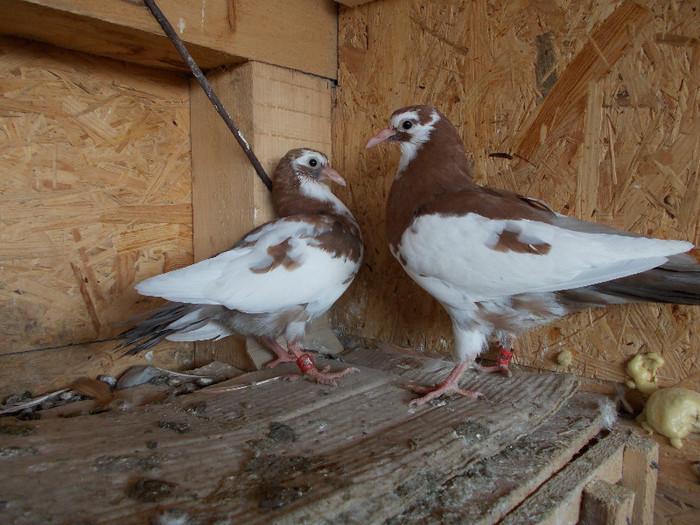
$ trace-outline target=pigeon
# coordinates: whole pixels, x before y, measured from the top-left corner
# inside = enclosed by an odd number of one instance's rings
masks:
[[[292,149],[281,159],[273,175],[272,199],[278,218],[253,229],[241,238],[228,250],[192,265],[144,280],[134,287],[142,295],[159,297],[169,300],[164,306],[133,319],[137,323],[119,335],[129,355],[152,347],[164,339],[175,341],[217,340],[233,334],[255,337],[278,357],[267,366],[295,360],[305,378],[323,384],[334,384],[336,378],[357,370],[351,367],[334,373],[317,369],[311,357],[300,346],[308,326],[314,319],[326,312],[351,284],[359,269],[364,250],[359,226],[348,209],[322,181],[329,180],[344,186],[346,181],[329,164],[326,155],[310,149]],[[275,339],[283,336],[287,345],[287,351]]]
[[[423,396],[411,402],[418,406],[444,395],[457,394],[474,398],[482,394],[459,387],[459,379],[469,366],[488,372],[501,370],[507,373],[514,339],[526,331],[582,309],[640,301],[700,304],[700,264],[691,242],[656,239],[561,215],[540,200],[476,184],[459,133],[446,117],[432,106],[420,105],[399,109],[391,115],[390,125],[367,142],[366,149],[386,141],[398,143],[402,154],[387,200],[385,229],[390,251],[413,280],[441,303],[452,319],[456,365],[443,383],[433,387],[407,386]],[[494,335],[503,349],[497,365],[488,368],[475,362]]]

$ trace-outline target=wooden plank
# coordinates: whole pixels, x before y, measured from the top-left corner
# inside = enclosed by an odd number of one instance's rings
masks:
[[[638,525],[651,525],[654,521],[654,509],[659,467],[659,448],[655,441],[633,433],[626,444],[623,462],[623,470],[621,484],[634,492],[635,496],[633,512],[633,524]]]
[[[351,515],[365,523],[376,523],[392,516],[433,485],[440,484],[483,457],[494,454],[518,437],[535,429],[572,395],[576,384],[569,376],[537,374],[506,383],[496,375],[487,376],[481,387],[487,394],[486,400],[459,399],[440,406],[408,407],[412,395],[397,385],[397,376],[365,367],[359,373],[346,376],[337,388],[300,381],[274,380],[296,369],[289,363],[276,370],[255,372],[165,403],[118,412],[24,422],[2,421],[0,437],[4,475],[0,479],[4,502],[0,514],[3,522],[87,520],[93,523],[131,523],[148,521],[165,514],[195,516],[201,521],[226,520],[243,523],[300,523],[307,516],[334,521]],[[155,497],[146,487],[162,489]],[[42,487],[28,492],[26,486]]]
[[[621,479],[624,448],[628,436],[626,432],[615,431],[601,438],[579,457],[550,479],[532,496],[500,522],[504,525],[530,523],[558,525],[567,524],[574,524],[578,522],[583,490],[586,485],[593,480],[599,480],[615,483]]]
[[[312,147],[331,155],[331,90],[329,81],[294,71],[257,62],[249,62],[243,65],[209,74],[209,79],[215,91],[236,122],[267,172],[271,176],[278,161],[288,150],[298,147]],[[197,261],[228,249],[242,234],[274,217],[269,192],[257,177],[247,158],[199,86],[193,83],[191,91],[194,256]],[[245,342],[242,338],[230,337],[221,341],[197,343],[196,363],[204,364],[212,360],[221,360],[247,370],[256,368],[245,352]],[[265,350],[259,349],[265,356],[270,355]]]
[[[336,41],[337,15],[333,0],[290,0],[275,3],[258,0],[210,0],[198,3],[185,0],[159,0],[158,5],[176,29],[201,68],[205,69],[248,60],[256,60],[291,68],[331,79],[335,78],[337,68]],[[0,10],[5,14],[0,20],[0,33],[47,42],[61,47],[162,68],[185,69],[183,62],[149,11],[142,3],[123,0],[96,2],[89,0],[0,0]]]
[[[635,493],[626,487],[599,480],[595,480],[584,487],[583,498],[579,523],[583,525],[627,525],[637,522],[632,522]]]
[[[555,414],[537,430],[508,445],[498,454],[473,464],[463,473],[451,478],[448,482],[433,489],[413,505],[392,519],[387,525],[400,524],[433,524],[455,521],[477,525],[496,523],[534,492],[556,472],[563,468],[571,459],[601,431],[600,403],[602,396],[578,392]]]

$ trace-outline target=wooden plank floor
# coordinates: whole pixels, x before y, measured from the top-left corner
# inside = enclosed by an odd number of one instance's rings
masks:
[[[521,373],[508,380],[498,375],[476,374],[468,378],[469,385],[487,394],[484,400],[455,399],[418,408],[407,406],[413,395],[401,387],[402,377],[363,365],[360,373],[349,375],[335,388],[302,381],[287,382],[278,377],[294,370],[294,365],[248,374],[167,402],[122,411],[20,422],[10,418],[0,420],[0,462],[3,474],[0,478],[0,523],[55,523],[83,521],[93,523],[146,523],[157,516],[190,516],[190,523],[212,523],[223,517],[237,523],[298,523],[324,521],[339,523],[381,523],[399,514],[425,494],[460,474],[481,459],[495,455],[548,420],[574,394],[577,384],[571,376]],[[434,381],[445,365],[428,372],[399,366],[398,371],[413,380]]]

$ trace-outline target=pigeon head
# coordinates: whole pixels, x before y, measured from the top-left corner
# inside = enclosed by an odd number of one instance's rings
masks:
[[[330,180],[344,186],[347,184],[341,175],[329,165],[328,158],[322,153],[308,149],[291,150],[280,162],[280,166],[287,162],[293,175],[300,181],[318,182],[325,180]]]
[[[367,142],[366,148],[371,148],[385,141],[399,143],[402,155],[398,171],[403,171],[407,164],[413,159],[424,144],[429,140],[439,121],[448,122],[436,108],[424,105],[419,105],[398,109],[391,116],[389,126],[378,133]]]
[[[345,186],[346,182],[340,174],[329,165],[328,159],[323,153],[310,149],[305,148],[291,150],[280,160],[273,176],[273,200],[278,216],[286,216],[296,214],[325,212],[343,214],[350,214],[346,207],[335,197],[328,186],[321,181],[329,180]]]

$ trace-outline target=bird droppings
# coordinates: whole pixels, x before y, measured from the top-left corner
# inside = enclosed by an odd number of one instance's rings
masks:
[[[155,525],[189,525],[192,523],[190,514],[181,509],[167,509],[155,515],[150,521]],[[198,520],[196,523],[200,523]]]
[[[34,431],[34,429],[30,427],[22,425],[8,425],[0,424],[0,435],[21,436],[32,434]]]
[[[402,484],[397,486],[394,490],[394,493],[398,496],[402,498],[416,492],[417,490],[428,492],[438,487],[439,485],[438,479],[434,472],[422,472]]]
[[[141,478],[134,483],[126,490],[126,494],[129,498],[137,501],[146,503],[157,502],[174,497],[177,484],[157,479]]]
[[[207,497],[207,504],[215,505],[234,500],[254,500],[261,509],[275,509],[289,504],[313,490],[313,483],[308,479],[322,479],[324,484],[330,484],[341,489],[349,483],[342,478],[342,469],[327,465],[325,456],[308,457],[302,456],[284,456],[271,454],[251,458],[241,470],[225,477],[214,492]],[[311,478],[304,475],[313,470],[317,470]]]
[[[11,446],[7,447],[0,447],[0,458],[4,458],[37,454],[38,452],[35,448],[31,447],[26,448],[24,447]]]
[[[262,485],[258,496],[260,507],[269,509],[278,508],[288,504],[298,499],[311,490],[309,486],[297,487],[288,487],[276,485],[270,485],[268,486]]]
[[[252,458],[245,466],[243,471],[254,477],[258,477],[264,481],[270,481],[282,478],[287,478],[295,474],[306,472],[314,465],[315,460],[301,456],[288,457],[275,455],[262,456],[264,457]]]
[[[137,470],[141,470],[145,471],[160,468],[161,464],[157,456],[153,455],[143,458],[136,456],[101,456],[97,458],[92,465],[92,469],[103,474],[125,473]]]
[[[164,429],[175,431],[179,434],[185,434],[191,432],[191,427],[189,423],[166,422],[162,421],[158,423],[158,427]]]
[[[482,440],[490,434],[489,430],[486,427],[475,421],[467,421],[454,427],[453,429],[456,435],[461,438],[465,445],[471,445],[475,442]]]
[[[204,417],[207,407],[207,403],[204,401],[200,401],[191,404],[186,407],[185,411],[199,417]]]
[[[296,436],[294,430],[289,426],[282,423],[277,422],[273,422],[270,426],[270,430],[268,434],[268,437],[277,443],[291,443],[296,440]]]
[[[313,420],[309,421],[309,424],[314,425],[316,429],[318,432],[322,432],[326,430],[329,426],[330,425],[330,421],[326,419],[316,419],[318,420]]]

